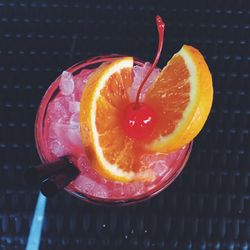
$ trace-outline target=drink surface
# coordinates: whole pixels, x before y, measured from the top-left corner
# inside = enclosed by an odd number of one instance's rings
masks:
[[[124,201],[131,199],[149,196],[153,193],[158,191],[172,182],[173,178],[180,172],[186,161],[190,146],[190,144],[170,154],[156,153],[148,153],[143,156],[143,160],[152,177],[151,180],[145,182],[141,181],[136,181],[128,183],[124,183],[106,179],[98,174],[91,166],[84,151],[84,148],[81,140],[79,118],[81,95],[88,78],[95,69],[83,69],[73,74],[65,70],[60,77],[54,82],[60,86],[53,95],[53,97],[48,104],[45,117],[44,116],[43,139],[46,143],[41,146],[48,148],[45,150],[41,149],[45,153],[44,157],[49,161],[62,156],[68,155],[81,172],[77,178],[68,185],[67,190],[94,199]],[[129,98],[134,101],[138,87],[150,67],[149,63],[133,66],[133,83],[129,93]],[[146,83],[141,93],[142,101],[147,90],[159,73],[159,69],[155,68]]]

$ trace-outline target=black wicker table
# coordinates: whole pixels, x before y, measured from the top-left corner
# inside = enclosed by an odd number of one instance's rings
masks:
[[[109,1],[99,0],[95,1],[25,0],[0,0],[0,173],[0,250],[20,250],[25,249],[39,190],[29,188],[23,184],[21,176],[26,167],[40,162],[35,148],[33,132],[36,110],[43,95],[49,85],[62,70],[83,59],[102,54],[117,53],[133,55],[150,61],[154,57],[157,41],[154,19],[156,14],[160,14],[166,22],[166,42],[160,63],[161,67],[184,44],[190,44],[202,51],[212,71],[215,91],[213,108],[206,126],[195,141],[193,150],[189,161],[183,172],[171,186],[156,197],[141,204],[128,207],[98,207],[84,203],[66,193],[62,193],[47,202],[40,246],[40,250],[103,249],[153,249],[250,250],[250,83],[250,4],[249,0],[207,1]]]

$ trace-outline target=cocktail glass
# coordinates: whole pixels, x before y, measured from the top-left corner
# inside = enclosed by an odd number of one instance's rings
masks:
[[[155,168],[156,178],[152,181],[144,183],[140,181],[141,182],[124,183],[108,180],[98,174],[87,164],[82,164],[86,166],[78,166],[79,162],[76,158],[80,155],[74,156],[74,149],[72,149],[73,163],[79,168],[81,172],[79,176],[68,184],[64,189],[69,193],[87,202],[98,204],[126,205],[140,202],[154,196],[163,190],[171,184],[181,172],[185,166],[190,154],[192,147],[192,142],[177,151],[165,156],[156,164]],[[51,162],[57,159],[57,157],[51,150],[49,146],[48,130],[51,119],[47,116],[49,104],[59,93],[59,85],[61,77],[60,75],[50,86],[43,97],[37,113],[35,125],[35,136],[36,146],[42,163]],[[110,61],[122,55],[118,55],[114,54],[105,56],[91,58],[91,59],[77,63],[68,69],[66,71],[71,73],[74,77],[76,76],[85,69],[96,69],[101,63]],[[135,59],[135,64],[140,66],[145,63],[139,59]]]

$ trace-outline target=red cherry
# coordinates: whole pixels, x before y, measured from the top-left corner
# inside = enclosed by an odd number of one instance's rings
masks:
[[[148,105],[139,102],[140,94],[147,80],[156,66],[159,60],[163,45],[165,24],[160,16],[156,16],[156,21],[158,32],[159,39],[158,44],[158,48],[156,56],[154,61],[141,83],[137,92],[135,103],[131,103],[125,108],[122,120],[122,126],[126,135],[134,139],[145,139],[151,135],[155,126],[156,122],[156,115],[154,111]]]
[[[124,115],[122,119],[122,126],[126,135],[134,139],[144,139],[148,137],[152,132],[155,126],[156,122],[156,115],[154,111],[147,105],[143,103],[130,103],[125,109],[123,115]]]

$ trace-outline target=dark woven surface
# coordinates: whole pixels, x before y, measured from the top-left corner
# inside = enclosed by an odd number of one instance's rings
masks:
[[[148,60],[152,59],[156,49],[157,39],[154,21],[155,14],[161,14],[167,23],[165,48],[161,60],[161,66],[185,43],[199,48],[205,56],[213,74],[215,93],[214,103],[211,115],[207,124],[195,142],[193,151],[187,167],[170,188],[151,200],[136,206],[124,208],[105,208],[88,205],[64,193],[52,200],[48,200],[41,244],[41,250],[98,249],[200,249],[204,250],[211,249],[250,250],[250,228],[250,86],[250,50],[249,46],[250,32],[250,1],[213,1],[182,4],[177,1],[114,1],[64,1],[54,0],[30,1],[6,0],[0,2],[0,130],[0,250],[23,250],[25,246],[37,196],[37,190],[30,190],[22,184],[20,176],[26,167],[39,162],[34,143],[33,130],[35,115],[40,100],[49,84],[54,80],[61,70],[80,60],[96,55],[116,52],[134,55]]]

